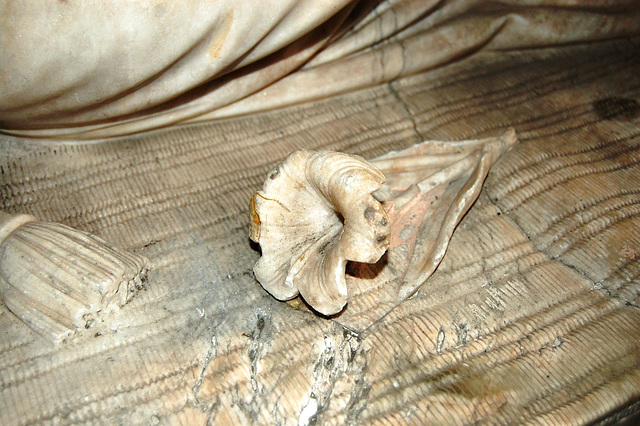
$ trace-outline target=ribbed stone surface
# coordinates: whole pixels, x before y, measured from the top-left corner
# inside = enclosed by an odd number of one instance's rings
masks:
[[[210,124],[177,128],[95,144],[69,144],[2,137],[0,156],[0,209],[26,213],[93,233],[115,245],[150,258],[147,289],[105,322],[92,338],[54,347],[32,332],[3,307],[0,313],[0,424],[51,422],[144,423],[154,422],[295,424],[306,406],[320,424],[359,423],[589,423],[615,412],[640,399],[640,190],[640,51],[637,41],[622,41],[522,52],[484,52],[444,68],[339,97]],[[497,135],[513,125],[521,142],[496,163],[478,200],[457,228],[441,266],[415,297],[369,323],[364,309],[357,331],[340,326],[341,318],[321,319],[298,301],[283,303],[270,298],[250,272],[259,255],[248,239],[248,202],[270,169],[296,148],[341,150],[371,158],[426,140],[464,140]],[[376,306],[375,293],[363,294],[363,306]]]

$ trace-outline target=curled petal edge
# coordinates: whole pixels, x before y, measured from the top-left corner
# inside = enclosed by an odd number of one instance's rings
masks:
[[[457,226],[478,197],[491,166],[518,141],[515,132],[510,128],[500,137],[452,142],[426,141],[402,151],[389,153],[368,162],[357,156],[333,152],[295,151],[268,175],[263,189],[255,194],[251,201],[250,237],[262,247],[262,256],[254,267],[255,276],[264,288],[278,300],[289,300],[300,294],[313,309],[325,316],[341,313],[339,321],[352,326],[361,326],[362,307],[358,306],[354,314],[341,312],[351,297],[353,302],[365,293],[380,303],[366,311],[366,318],[381,317],[391,308],[416,294],[440,264]],[[348,260],[364,264],[379,263],[371,271],[378,270],[374,277],[344,276]],[[378,262],[386,250],[388,254],[384,262]],[[385,282],[384,288],[376,288]]]
[[[347,261],[374,263],[388,250],[390,225],[385,209],[371,194],[380,188],[384,181],[384,174],[360,157],[337,152],[300,150],[293,153],[269,174],[262,190],[257,192],[251,200],[250,238],[261,245],[262,256],[253,269],[256,277],[266,290],[279,300],[289,300],[300,294],[313,309],[324,315],[334,315],[343,309],[348,300],[345,270]]]

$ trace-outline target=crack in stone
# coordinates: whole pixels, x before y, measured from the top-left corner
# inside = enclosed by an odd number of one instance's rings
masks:
[[[214,418],[215,420],[214,413],[220,404],[220,400],[219,396],[216,396],[216,397],[210,405],[207,410],[207,420],[206,422],[207,426],[215,424]]]
[[[487,196],[486,198],[491,204],[497,208],[500,214],[504,217],[509,219],[522,233],[533,246],[535,250],[546,255],[550,259],[557,261],[564,266],[572,270],[590,282],[590,283],[595,284],[594,280],[589,277],[582,271],[578,270],[575,266],[568,264],[564,263],[562,259],[553,255],[544,249],[539,247],[534,238],[526,232],[519,222],[510,212],[503,209],[497,202],[497,200],[492,199],[491,196]]]
[[[410,120],[412,127],[414,133],[419,142],[425,141],[427,139],[419,132],[417,122],[415,121],[415,117],[406,101],[404,100],[393,86],[394,81],[392,79],[387,85],[387,86],[394,97],[400,104],[406,113],[406,118]]]
[[[336,323],[336,327],[324,336],[325,347],[314,366],[312,387],[309,395],[309,399],[299,416],[299,425],[311,425],[322,423],[321,416],[328,410],[335,387],[339,380],[345,375],[353,374],[352,368],[355,357],[360,347],[361,339],[358,334]]]
[[[539,253],[545,254],[548,258],[558,262],[558,263],[574,272],[589,282],[592,290],[600,291],[609,300],[613,299],[621,301],[627,306],[636,306],[633,300],[629,300],[621,295],[613,289],[610,288],[605,285],[605,280],[596,281],[590,277],[583,271],[565,261],[562,257],[551,254],[546,249],[542,248],[536,243],[535,238],[528,234],[513,215],[503,209],[497,204],[497,200],[493,200],[490,196],[486,196],[490,203],[498,209],[501,215],[511,220]]]
[[[258,367],[257,363],[262,349],[262,345],[260,341],[260,336],[262,332],[262,328],[259,328],[257,333],[252,334],[249,349],[250,371],[250,380],[251,388],[255,394],[258,390],[258,382],[257,378],[258,372]],[[262,321],[264,327],[264,320],[261,316],[258,321]]]
[[[200,374],[195,384],[192,389],[193,395],[195,399],[196,405],[200,406],[201,402],[199,399],[198,395],[200,388],[203,382],[204,376],[213,355],[217,348],[217,339],[215,329],[210,340],[210,345],[205,356]]]
[[[241,397],[239,387],[237,383],[231,391],[232,404],[238,407],[241,412],[243,412],[251,423],[260,423],[260,414],[263,413],[262,406],[266,400],[265,389],[261,388],[258,381],[259,371],[258,364],[264,352],[264,345],[268,343],[272,336],[272,332],[269,328],[269,315],[258,309],[252,316],[255,320],[255,324],[252,328],[251,334],[242,334],[249,339],[248,352],[250,375],[249,383],[251,388],[251,399],[247,402]]]
[[[357,354],[363,360],[362,364],[356,372],[356,376],[354,380],[355,385],[350,395],[347,410],[347,419],[346,424],[354,424],[358,422],[360,414],[363,412],[366,407],[369,398],[371,387],[365,380],[365,375],[367,371],[368,351],[364,351]]]

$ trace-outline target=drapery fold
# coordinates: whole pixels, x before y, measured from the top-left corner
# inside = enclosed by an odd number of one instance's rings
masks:
[[[3,42],[0,51],[0,82],[4,87],[0,102],[0,128],[9,133],[42,138],[75,139],[97,139],[140,132],[178,124],[193,123],[252,113],[324,98],[381,84],[406,76],[445,65],[481,50],[516,50],[597,41],[640,34],[640,12],[636,2],[625,0],[600,2],[514,1],[486,2],[474,0],[418,1],[335,1],[235,2],[224,0],[178,4],[158,0],[134,4],[113,0],[109,2],[50,2],[43,9],[38,2],[5,3],[0,25]]]

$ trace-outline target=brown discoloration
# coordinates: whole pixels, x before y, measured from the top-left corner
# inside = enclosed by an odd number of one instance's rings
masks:
[[[630,120],[640,116],[640,103],[636,100],[631,98],[611,97],[606,97],[593,102],[592,105],[596,113],[600,118],[605,120],[624,119]]]
[[[214,33],[209,43],[209,48],[208,52],[210,61],[213,62],[219,56],[225,41],[231,29],[232,25],[234,21],[234,14],[232,8],[227,15],[223,18],[219,25],[217,30]]]
[[[250,224],[249,235],[251,240],[257,243],[259,242],[260,232],[260,228],[261,222],[258,214],[256,210],[256,197],[260,194],[255,193],[250,201]]]
[[[625,245],[621,248],[620,253],[621,257],[622,257],[629,260],[634,260],[639,257],[640,254],[638,249],[633,248],[628,245]]]
[[[434,201],[444,192],[444,187],[441,186],[427,193],[420,193],[405,204],[398,208],[391,202],[385,205],[391,224],[390,243],[389,250],[392,250],[406,243],[410,260],[414,251],[419,228]],[[404,229],[411,229],[409,235],[405,235]]]

